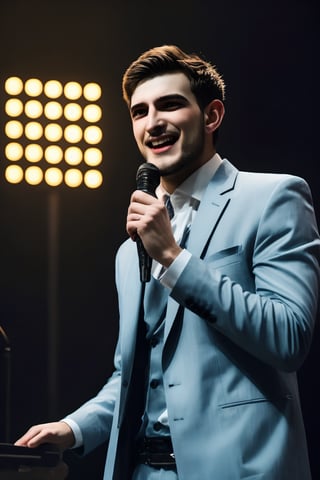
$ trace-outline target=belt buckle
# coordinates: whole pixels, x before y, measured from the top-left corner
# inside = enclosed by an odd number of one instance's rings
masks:
[[[148,453],[146,457],[145,463],[150,466],[156,468],[170,468],[176,465],[174,453]]]

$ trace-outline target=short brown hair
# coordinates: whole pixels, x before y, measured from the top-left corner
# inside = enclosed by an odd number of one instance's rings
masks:
[[[190,79],[191,90],[195,96],[199,105],[202,109],[214,99],[225,100],[225,85],[221,76],[213,65],[194,54],[188,54],[184,52],[178,47],[174,45],[165,45],[153,48],[145,52],[141,56],[129,66],[124,75],[122,85],[123,97],[129,107],[132,95],[138,84],[142,81],[162,74],[180,72],[184,73]]]

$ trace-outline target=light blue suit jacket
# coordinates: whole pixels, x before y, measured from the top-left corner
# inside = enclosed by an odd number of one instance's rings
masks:
[[[306,443],[295,372],[302,364],[309,350],[316,316],[319,285],[319,267],[320,245],[309,188],[303,179],[287,175],[265,174],[240,172],[225,159],[208,186],[191,229],[188,246],[192,256],[170,295],[167,308],[162,364],[170,427],[180,480],[310,480]],[[129,427],[126,412],[130,403],[127,394],[131,381],[135,339],[139,309],[140,291],[136,245],[130,239],[120,247],[116,262],[116,280],[119,297],[120,324],[119,339],[115,357],[115,372],[97,396],[69,416],[81,427],[86,453],[110,437],[104,480],[129,480],[125,469],[130,448],[118,432]]]

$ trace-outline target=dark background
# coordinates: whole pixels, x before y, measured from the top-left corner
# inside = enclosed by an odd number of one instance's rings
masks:
[[[135,175],[140,159],[132,138],[129,117],[121,96],[121,78],[128,64],[147,48],[172,42],[187,50],[202,54],[218,66],[227,84],[227,112],[221,134],[219,152],[241,169],[292,173],[304,177],[309,183],[313,193],[316,211],[319,216],[319,183],[316,168],[316,146],[318,131],[318,63],[319,19],[314,0],[252,0],[236,1],[181,0],[156,2],[152,0],[121,1],[83,0],[0,0],[0,53],[1,111],[4,105],[3,83],[8,76],[56,78],[64,82],[75,79],[81,83],[96,81],[103,85],[104,183],[99,190],[60,188],[59,193],[58,291],[57,352],[57,385],[53,407],[48,391],[48,353],[50,346],[48,331],[48,229],[49,189],[7,184],[4,179],[4,117],[1,113],[0,197],[0,323],[9,337],[12,350],[11,361],[12,367],[10,429],[10,440],[14,441],[32,424],[60,418],[94,394],[101,387],[112,370],[113,351],[117,334],[117,306],[114,285],[114,255],[121,241],[126,238],[125,221],[129,196],[135,185]],[[317,394],[319,389],[318,354],[319,333],[317,328],[311,352],[299,374],[301,395],[314,478],[319,478],[320,468],[318,433],[320,429]],[[71,458],[72,479],[101,479],[105,446],[79,462]]]

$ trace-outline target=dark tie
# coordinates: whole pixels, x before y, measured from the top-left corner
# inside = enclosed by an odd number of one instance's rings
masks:
[[[167,209],[169,215],[170,221],[174,216],[174,210],[171,202],[170,197],[169,195],[165,195],[165,205]]]

